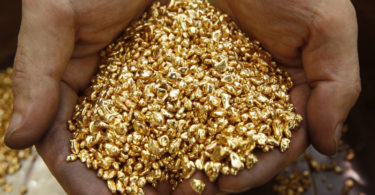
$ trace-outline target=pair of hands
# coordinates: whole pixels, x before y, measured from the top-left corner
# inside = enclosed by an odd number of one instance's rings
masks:
[[[110,194],[104,182],[96,176],[96,172],[87,169],[81,162],[66,163],[65,159],[69,152],[70,133],[67,129],[67,122],[71,117],[79,94],[89,85],[90,79],[95,72],[99,61],[98,52],[107,45],[133,20],[142,14],[153,0],[111,0],[77,1],[63,0],[54,1],[44,0],[23,0],[22,9],[22,19],[17,52],[14,65],[13,88],[15,97],[14,112],[5,140],[8,146],[15,148],[23,148],[35,144],[39,153],[62,186],[70,194]],[[299,130],[295,131],[290,148],[287,152],[281,154],[278,150],[259,154],[259,161],[251,170],[243,170],[236,176],[221,176],[216,183],[209,183],[202,172],[196,173],[192,178],[199,178],[205,181],[206,187],[204,194],[213,194],[231,192],[240,192],[264,184],[306,149],[310,141],[320,152],[330,155],[335,153],[344,120],[357,99],[361,89],[360,85],[357,46],[357,27],[355,11],[349,0],[333,0],[329,1],[313,0],[306,1],[288,0],[235,0],[212,0],[213,4],[229,14],[245,32],[259,40],[262,44],[291,76],[295,85],[290,94],[292,102],[304,119]],[[170,194],[172,189],[166,184],[160,184],[156,189],[149,186],[144,187],[146,194]],[[188,181],[184,181],[172,194],[193,194]]]

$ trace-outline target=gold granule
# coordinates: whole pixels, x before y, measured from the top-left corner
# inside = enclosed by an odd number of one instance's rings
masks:
[[[349,179],[345,181],[345,187],[349,188],[353,188],[354,184],[354,181],[351,179]]]
[[[101,65],[89,88],[76,107],[73,119],[67,123],[72,134],[71,147],[72,154],[67,157],[68,162],[77,158],[89,168],[96,170],[99,177],[107,181],[109,189],[114,193],[143,194],[142,187],[147,183],[156,186],[158,182],[166,181],[175,187],[198,170],[204,171],[210,181],[215,181],[220,174],[235,175],[245,167],[250,168],[258,161],[253,150],[269,151],[277,147],[283,152],[289,148],[291,133],[301,121],[302,117],[294,112],[288,93],[293,84],[288,74],[279,69],[269,53],[263,50],[258,41],[248,38],[227,15],[222,13],[205,1],[193,0],[176,0],[165,6],[161,6],[159,2],[155,2],[142,18],[127,28],[119,39],[105,48],[101,53]]]
[[[27,187],[26,186],[22,186],[20,190],[20,195],[24,195],[27,194]]]
[[[197,193],[200,194],[202,194],[205,188],[205,183],[202,181],[197,179],[193,179],[190,183],[191,188]]]
[[[345,157],[346,160],[349,161],[353,159],[354,159],[355,155],[355,154],[353,149],[349,149]]]
[[[310,187],[312,183],[310,171],[306,170],[301,171],[299,168],[295,168],[293,171],[287,174],[281,174],[276,177],[276,184],[274,184],[273,189],[277,194],[282,195],[289,194],[302,195]]]

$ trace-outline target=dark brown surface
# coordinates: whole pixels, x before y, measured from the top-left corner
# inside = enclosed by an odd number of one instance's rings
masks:
[[[353,2],[356,8],[357,12],[359,27],[359,53],[361,69],[362,87],[362,91],[359,100],[353,109],[348,119],[349,131],[343,138],[356,152],[356,156],[352,164],[354,168],[365,182],[364,185],[356,184],[358,190],[367,194],[375,194],[375,188],[373,184],[375,181],[375,151],[375,86],[375,66],[374,62],[375,50],[375,1],[371,0],[355,0]],[[13,58],[15,52],[17,35],[20,21],[20,13],[21,1],[16,0],[12,1],[0,1],[0,69],[12,64]],[[241,194],[275,194],[272,189],[272,184],[270,183],[260,187]],[[329,194],[342,194],[338,191],[331,191],[326,193]],[[333,183],[342,183],[341,179],[334,179]],[[318,186],[316,188],[324,188],[324,185]],[[309,191],[308,194],[315,194]],[[319,194],[327,194],[324,192]],[[355,194],[353,191],[351,194]]]
[[[8,66],[8,65],[12,64],[14,54],[16,50],[17,35],[20,23],[21,15],[21,1],[17,0],[12,0],[10,1],[0,1],[0,67]]]
[[[359,56],[361,69],[362,91],[359,100],[353,109],[348,119],[348,123],[352,130],[348,132],[347,141],[357,152],[356,156],[358,159],[365,172],[369,175],[370,181],[375,181],[375,168],[373,165],[375,162],[375,86],[375,68],[374,64],[375,50],[375,1],[369,0],[359,0],[352,2],[356,5],[359,27]]]

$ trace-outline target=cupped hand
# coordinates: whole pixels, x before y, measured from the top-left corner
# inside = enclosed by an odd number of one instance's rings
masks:
[[[134,1],[130,0],[121,0],[107,1],[97,0],[88,2],[79,0],[75,1],[62,0],[54,1],[41,0],[37,1],[23,0],[23,14],[18,47],[14,66],[13,87],[15,97],[14,112],[6,140],[7,145],[16,148],[21,148],[36,144],[38,151],[52,172],[68,194],[109,194],[105,183],[96,177],[95,172],[88,170],[81,162],[66,163],[65,159],[69,153],[69,142],[70,134],[67,130],[66,121],[70,119],[79,94],[86,88],[99,60],[98,51],[107,45],[135,18],[142,13],[151,0]],[[200,171],[192,177],[204,180],[207,185],[204,194],[214,194],[220,192],[239,192],[265,183],[281,169],[297,157],[308,146],[308,136],[317,149],[326,154],[334,154],[343,122],[358,96],[360,89],[357,49],[357,30],[355,13],[350,1],[335,0],[327,2],[315,0],[308,1],[276,0],[253,1],[249,0],[228,1],[224,0],[214,0],[213,3],[227,13],[250,35],[259,40],[266,49],[270,51],[283,68],[290,73],[295,85],[290,94],[293,103],[304,118],[301,128],[294,133],[290,148],[287,152],[281,154],[278,150],[258,155],[259,161],[252,169],[241,171],[238,176],[222,176],[214,183],[210,183]],[[147,186],[145,190],[146,194],[170,194],[170,187],[161,184],[156,190]],[[178,187],[173,194],[192,194],[188,179]]]
[[[206,183],[206,194],[212,194],[220,192],[241,192],[266,183],[284,167],[297,158],[306,148],[309,142],[319,151],[330,156],[336,152],[338,142],[340,138],[343,124],[350,110],[356,101],[361,90],[357,46],[357,26],[355,10],[349,0],[333,0],[329,1],[313,0],[304,1],[292,0],[210,0],[213,4],[231,16],[246,33],[260,41],[263,47],[271,53],[283,69],[289,73],[295,85],[290,92],[291,100],[304,119],[299,129],[294,132],[289,150],[282,154],[278,150],[258,155],[259,161],[252,169],[241,171],[238,176],[221,176],[216,183],[208,183],[207,178],[200,173],[192,177],[203,179]],[[189,186],[189,181],[185,181],[176,191],[191,195],[192,191]]]
[[[68,194],[110,194],[105,183],[96,176],[95,172],[88,169],[81,162],[66,163],[65,158],[70,153],[69,146],[70,134],[66,126],[67,122],[70,118],[79,95],[88,85],[92,76],[95,72],[99,61],[98,52],[107,45],[134,19],[141,15],[152,0],[114,0],[110,1],[100,0],[87,1],[83,0],[59,0],[55,1],[45,0],[22,0],[22,19],[16,56],[14,64],[13,82],[14,102],[14,110],[5,141],[7,145],[13,148],[23,148],[36,144],[39,153],[53,174]],[[154,189],[146,186],[145,191],[151,194],[155,193]]]

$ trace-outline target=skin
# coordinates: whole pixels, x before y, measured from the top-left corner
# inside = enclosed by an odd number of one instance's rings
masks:
[[[7,145],[13,148],[24,148],[34,144],[51,171],[68,194],[110,194],[104,182],[96,177],[95,172],[88,170],[81,162],[66,163],[65,159],[69,152],[69,133],[66,122],[71,116],[79,95],[87,86],[98,65],[98,52],[113,40],[129,23],[140,15],[152,0],[114,0],[110,1],[96,0],[88,2],[81,0],[73,1],[23,0],[22,9],[22,19],[17,52],[14,65],[13,88],[15,97],[14,112],[5,141]],[[295,131],[290,148],[287,152],[281,153],[277,150],[266,153],[258,154],[259,161],[251,170],[243,170],[236,176],[222,176],[214,183],[209,183],[203,173],[197,172],[192,178],[202,179],[206,184],[204,194],[212,194],[243,191],[264,184],[283,168],[298,157],[310,143],[323,154],[332,155],[336,152],[337,142],[341,134],[342,125],[357,99],[361,89],[360,83],[357,46],[357,27],[355,11],[349,0],[333,0],[329,1],[317,0],[300,1],[294,0],[235,0],[213,0],[212,3],[230,15],[246,33],[259,40],[262,44],[275,58],[283,69],[288,71],[296,86],[290,92],[291,100],[304,119],[299,130]],[[145,194],[193,194],[187,179],[173,193],[167,184],[161,184],[156,188],[145,186]]]

